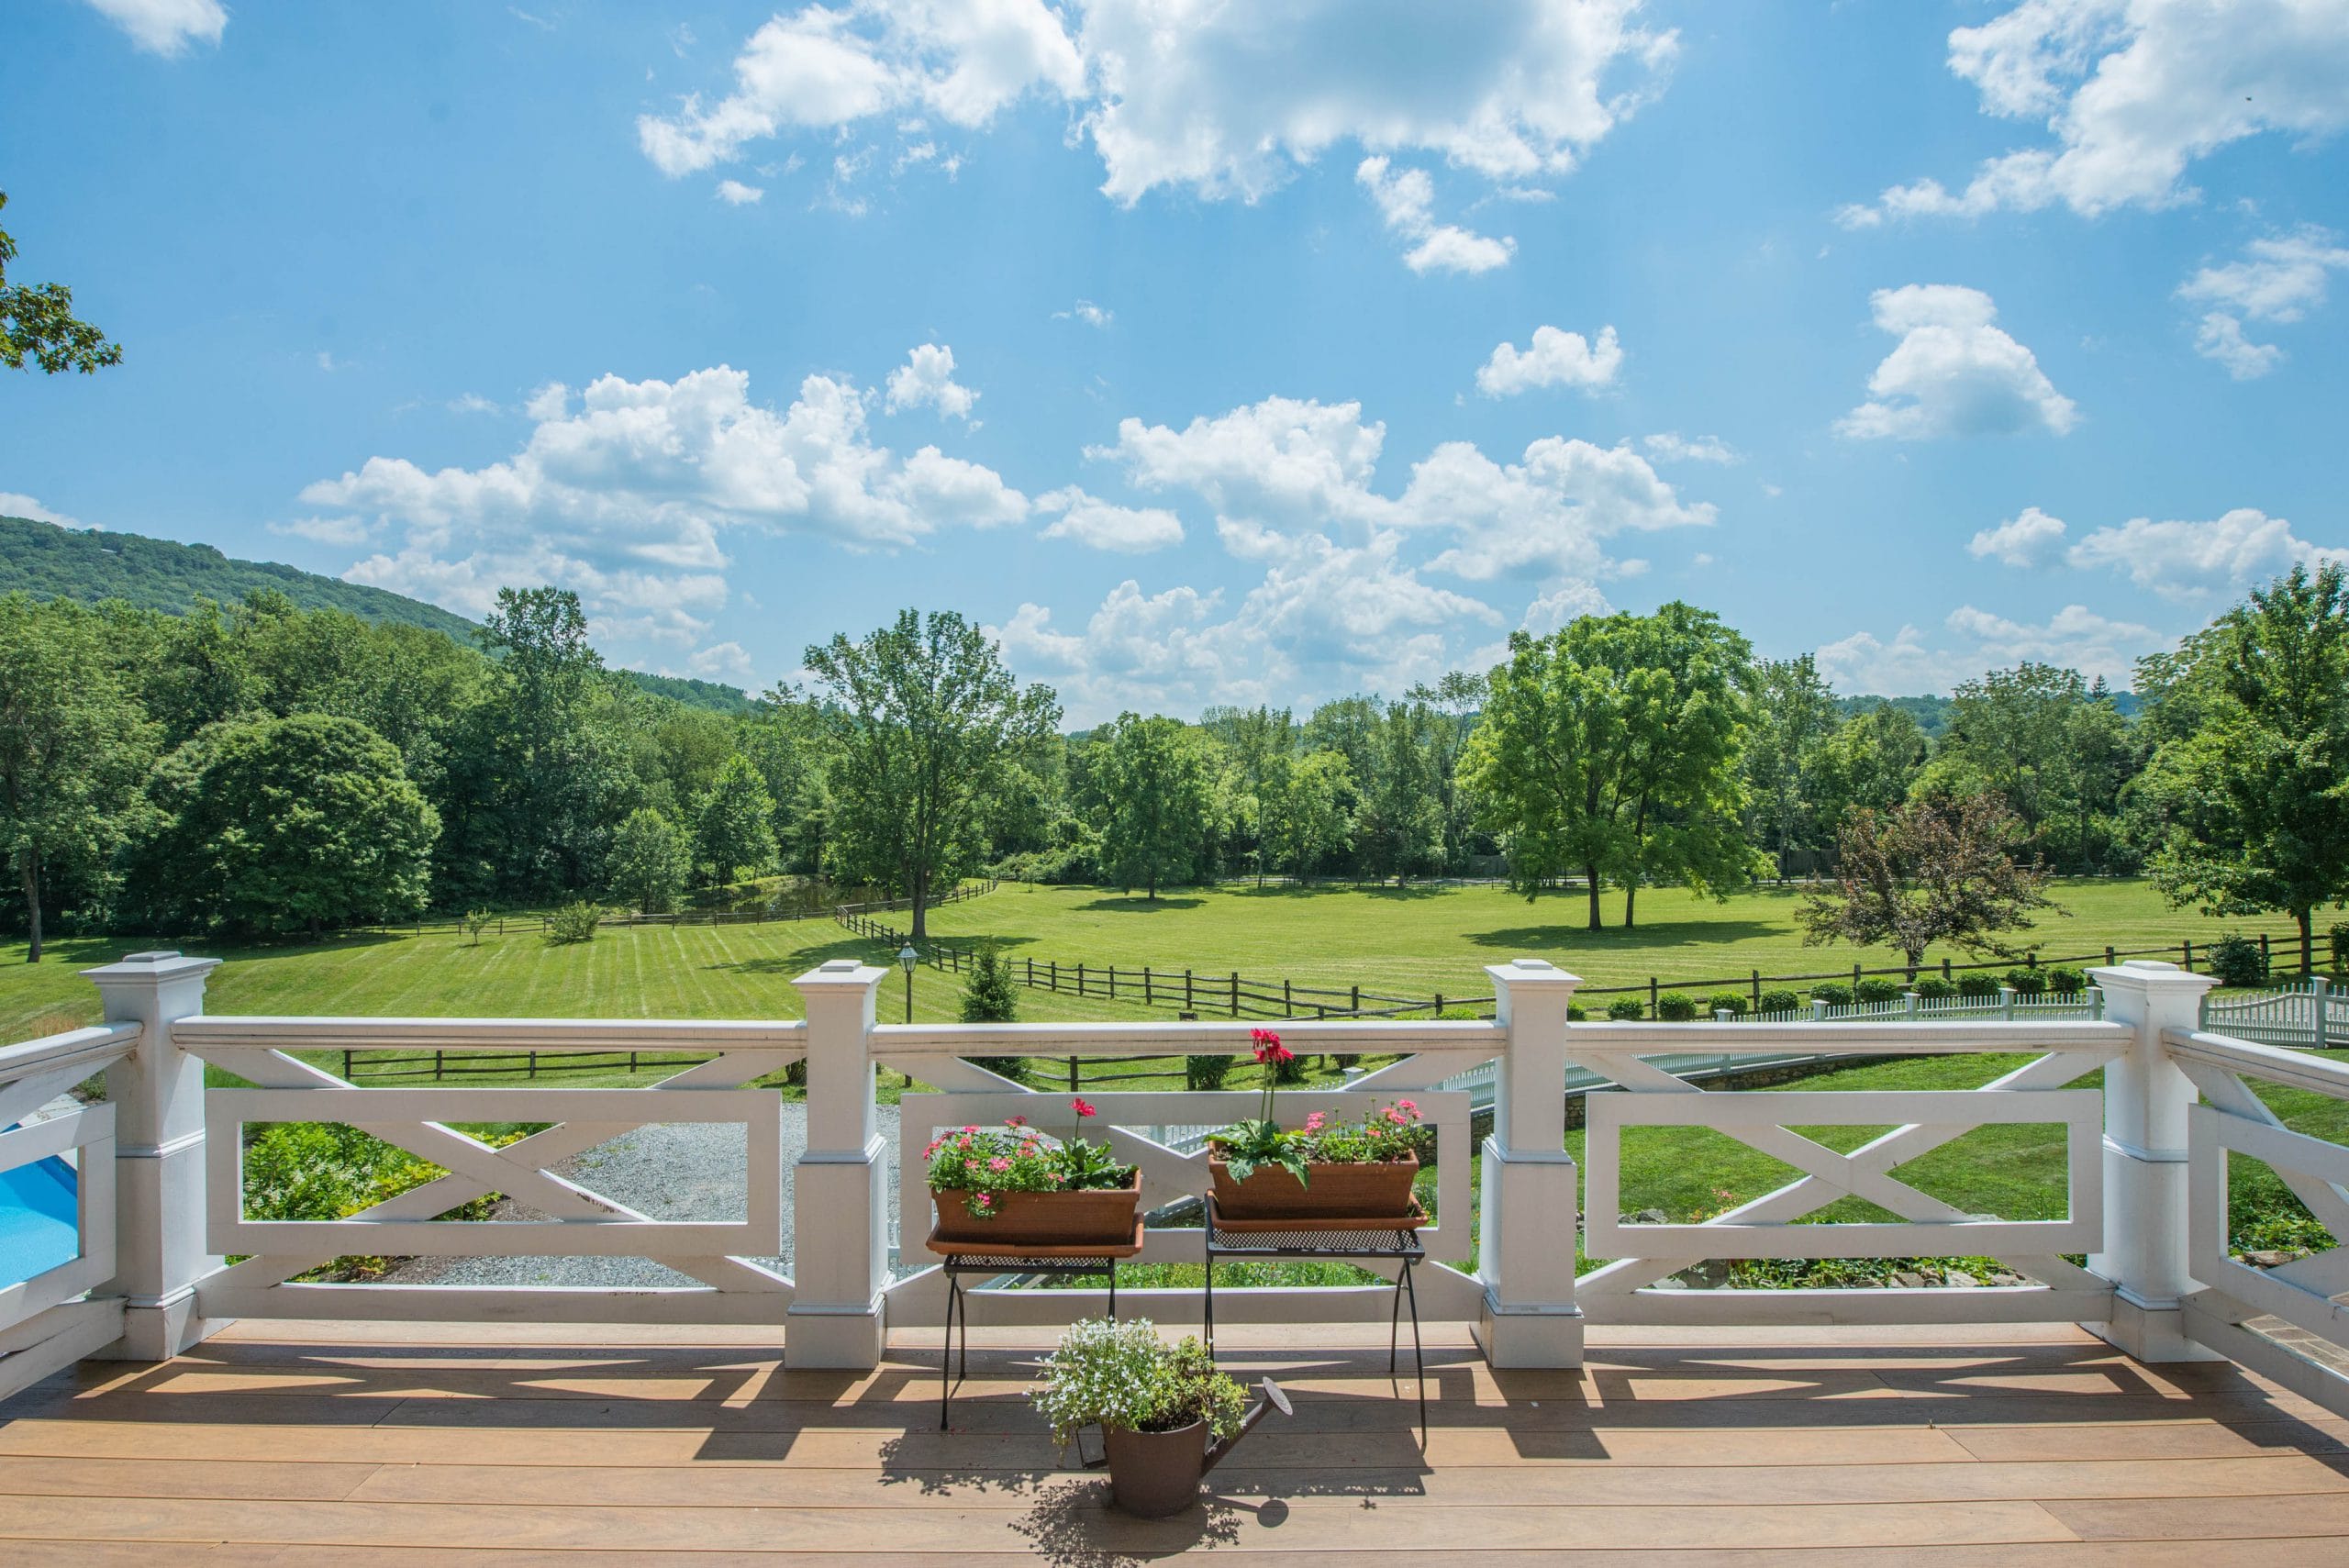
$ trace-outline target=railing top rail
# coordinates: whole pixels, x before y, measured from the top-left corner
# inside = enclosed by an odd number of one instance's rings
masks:
[[[1994,1051],[2107,1050],[2133,1039],[2132,1030],[2121,1023],[2081,1020],[1924,1019],[1912,1022],[1895,1018],[1882,1020],[1831,1019],[1822,1023],[1730,1021],[1651,1022],[1583,1022],[1568,1025],[1568,1051],[1649,1054],[1666,1050],[1737,1054],[1783,1051],[1796,1045],[1813,1054],[1934,1054]]]
[[[607,1051],[616,1048],[649,1050],[728,1049],[805,1049],[807,1026],[803,1020],[689,1020],[317,1017],[204,1015],[173,1024],[173,1040],[187,1045],[264,1049],[367,1049],[411,1045],[446,1049],[473,1047],[563,1051]]]
[[[92,1072],[127,1054],[139,1038],[140,1026],[133,1022],[87,1027],[0,1048],[0,1084],[33,1074],[83,1064]]]
[[[1207,1020],[1196,1022],[879,1025],[874,1031],[874,1050],[892,1054],[963,1056],[999,1054],[1130,1056],[1178,1054],[1246,1054],[1252,1047],[1252,1025],[1244,1021]],[[1277,1031],[1291,1050],[1306,1052],[1385,1053],[1453,1051],[1495,1053],[1506,1043],[1506,1030],[1489,1020],[1421,1021],[1282,1019]]]
[[[2163,1032],[2163,1045],[2173,1058],[2211,1065],[2283,1085],[2306,1089],[2340,1098],[2349,1098],[2349,1064],[2310,1054],[2305,1051],[2251,1042],[2208,1030],[2172,1030]]]

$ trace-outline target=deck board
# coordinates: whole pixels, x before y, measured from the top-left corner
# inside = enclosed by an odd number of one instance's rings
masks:
[[[1275,1375],[1293,1395],[1297,1417],[1266,1424],[1218,1473],[1208,1502],[1173,1521],[1136,1522],[1107,1511],[1099,1477],[1068,1468],[1024,1401],[1042,1347],[1017,1332],[979,1333],[952,1433],[935,1430],[936,1350],[926,1333],[904,1336],[873,1374],[791,1371],[756,1333],[249,1324],[163,1366],[85,1362],[0,1406],[0,1560],[27,1568],[150,1561],[158,1545],[191,1564],[430,1560],[457,1568],[607,1562],[837,1565],[897,1559],[1134,1563],[1207,1545],[1220,1562],[1306,1568],[1377,1555],[1600,1564],[1701,1556],[1709,1564],[1920,1562],[1954,1568],[2225,1568],[2237,1562],[2349,1563],[2349,1424],[2225,1362],[2146,1367],[2075,1329],[1599,1333],[1579,1372],[1493,1372],[1453,1326],[1431,1335],[1429,1441],[1385,1368],[1385,1349],[1353,1329],[1258,1327],[1232,1333],[1226,1362],[1241,1376]]]

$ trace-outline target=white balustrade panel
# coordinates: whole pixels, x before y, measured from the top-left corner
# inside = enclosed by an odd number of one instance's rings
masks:
[[[791,1023],[205,1018],[174,1024],[175,1044],[258,1086],[206,1092],[207,1241],[216,1252],[249,1255],[198,1285],[206,1316],[511,1321],[780,1323],[792,1296],[791,1279],[755,1261],[781,1251],[781,1098],[776,1090],[744,1086],[805,1055],[804,1025]],[[242,1165],[246,1128],[283,1122],[340,1123],[396,1146],[447,1173],[340,1219],[261,1220],[246,1215]],[[643,1127],[672,1124],[740,1124],[744,1130],[743,1213],[738,1220],[657,1220],[558,1170],[587,1150]],[[638,1088],[358,1086],[288,1052],[423,1048],[449,1051],[714,1051],[713,1058]],[[294,1276],[348,1256],[644,1258],[703,1283],[677,1287],[436,1285],[298,1282]],[[502,1194],[543,1218],[477,1221],[437,1218],[489,1194]],[[551,1123],[503,1147],[466,1134],[451,1124]]]
[[[43,1108],[86,1077],[125,1057],[139,1035],[136,1028],[111,1026],[78,1029],[0,1050],[0,1173],[57,1160],[72,1167],[75,1200],[73,1255],[21,1281],[0,1282],[0,1397],[5,1397],[107,1343],[120,1333],[120,1301],[88,1296],[116,1274],[116,1106],[103,1102],[42,1115]]]
[[[1243,1087],[1203,1092],[1082,1090],[1096,1117],[1076,1117],[1069,1091],[1028,1087],[976,1067],[963,1057],[1112,1058],[1192,1054],[1232,1054],[1235,1078],[1258,1074],[1250,1027],[1214,1022],[1141,1025],[882,1026],[872,1039],[879,1061],[940,1090],[903,1095],[899,1106],[900,1267],[919,1269],[889,1289],[889,1320],[903,1326],[941,1322],[944,1284],[923,1243],[932,1218],[924,1149],[939,1131],[968,1126],[998,1127],[1016,1114],[1053,1137],[1075,1133],[1110,1145],[1119,1159],[1141,1169],[1143,1212],[1205,1196],[1210,1184],[1203,1140],[1179,1148],[1151,1135],[1151,1129],[1216,1128],[1258,1113],[1262,1090]],[[1472,1263],[1472,1093],[1439,1085],[1490,1061],[1506,1045],[1505,1032],[1489,1022],[1289,1021],[1277,1029],[1286,1045],[1299,1054],[1405,1055],[1341,1088],[1280,1088],[1275,1107],[1283,1125],[1296,1126],[1315,1110],[1356,1118],[1411,1098],[1436,1137],[1437,1222],[1419,1232],[1431,1262]],[[1393,1303],[1386,1285],[1217,1290],[1219,1321],[1384,1320]],[[975,1292],[983,1322],[1057,1323],[1106,1307],[1106,1290]],[[1431,1317],[1474,1317],[1478,1286],[1467,1273],[1436,1266],[1415,1275]],[[1119,1303],[1164,1322],[1197,1322],[1201,1312],[1197,1290],[1119,1289]],[[1200,1262],[1204,1231],[1194,1226],[1148,1228],[1139,1263]]]
[[[1566,1056],[1578,1068],[1620,1087],[1586,1095],[1585,1254],[1608,1261],[1577,1280],[1576,1301],[1590,1321],[1620,1323],[1775,1323],[2096,1320],[2111,1299],[2111,1285],[2061,1257],[2102,1245],[2101,1094],[2065,1088],[2125,1050],[2132,1032],[2117,1023],[2018,1021],[1570,1025]],[[1709,1128],[1795,1168],[1794,1180],[1698,1224],[1639,1223],[1623,1218],[1622,1133],[1633,1127]],[[2055,1123],[2065,1129],[2067,1202],[2063,1220],[2015,1220],[1965,1213],[1892,1175],[1893,1171],[1978,1127]],[[2006,1052],[2035,1058],[1978,1089],[1955,1091],[1707,1091],[1666,1070],[1667,1046],[1684,1052],[1698,1045],[1751,1055],[1852,1057]],[[1903,1287],[1720,1291],[1658,1289],[1654,1284],[1701,1260],[1936,1256],[1998,1257],[2027,1284],[1968,1289]],[[1888,1127],[1847,1155],[1790,1130],[1804,1126]],[[1817,1222],[1807,1218],[1846,1195],[1865,1199],[1899,1218],[1888,1221]]]
[[[2349,1351],[2349,1309],[2339,1298],[2349,1294],[2349,1246],[2338,1245],[2265,1271],[2235,1261],[2230,1245],[2229,1154],[2237,1153],[2264,1162],[2335,1239],[2349,1237],[2349,1148],[2287,1128],[2253,1087],[2264,1082],[2349,1100],[2349,1066],[2289,1049],[2200,1031],[2165,1034],[2164,1046],[2205,1097],[2188,1110],[2188,1257],[2191,1275],[2203,1288],[2182,1303],[2188,1331],[2194,1339],[2341,1414],[2349,1415],[2349,1378],[2244,1325],[2263,1316],[2277,1319]]]

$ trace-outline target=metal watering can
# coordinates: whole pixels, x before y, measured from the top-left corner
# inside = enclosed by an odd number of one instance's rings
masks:
[[[1162,1518],[1184,1511],[1197,1501],[1202,1479],[1238,1446],[1272,1409],[1288,1417],[1294,1410],[1284,1392],[1269,1376],[1262,1381],[1263,1396],[1245,1415],[1238,1430],[1227,1439],[1208,1440],[1205,1421],[1172,1431],[1156,1433],[1113,1430],[1105,1431],[1103,1460],[1088,1462],[1088,1468],[1109,1467],[1114,1502],[1120,1510],[1141,1518]]]

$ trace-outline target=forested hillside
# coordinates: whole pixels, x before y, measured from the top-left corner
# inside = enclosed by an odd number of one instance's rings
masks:
[[[182,615],[202,599],[232,606],[257,590],[274,590],[303,609],[338,609],[376,625],[405,625],[442,633],[470,647],[478,645],[480,627],[451,611],[383,589],[343,581],[284,564],[232,559],[210,545],[192,545],[129,533],[67,528],[34,519],[0,516],[0,594],[21,590],[40,600],[65,596],[89,605],[117,598],[139,608]],[[623,671],[618,673],[650,692],[724,714],[749,712],[751,700],[739,689],[709,682]]]

